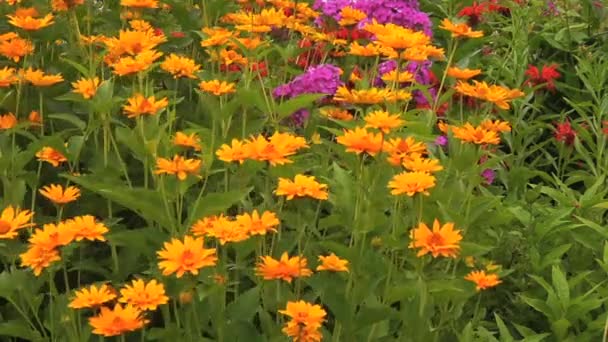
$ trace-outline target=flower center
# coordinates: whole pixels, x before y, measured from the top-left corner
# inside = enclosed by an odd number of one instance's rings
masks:
[[[8,233],[11,229],[12,228],[10,223],[6,221],[2,220],[0,220],[0,234],[4,234]]]
[[[429,245],[434,246],[440,246],[444,245],[444,240],[442,236],[438,233],[433,233],[432,235],[428,237],[427,242]]]

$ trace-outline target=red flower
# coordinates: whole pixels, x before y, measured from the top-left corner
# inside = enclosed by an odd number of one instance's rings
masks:
[[[608,135],[608,120],[607,122],[606,120],[602,122],[602,132],[606,135]]]
[[[171,36],[175,38],[183,38],[185,37],[185,33],[184,32],[176,31],[171,33]]]
[[[556,124],[556,129],[555,134],[554,134],[557,141],[561,141],[566,143],[566,145],[572,145],[576,136],[576,131],[573,130],[571,125],[570,122],[566,121],[566,122]]]
[[[557,70],[558,66],[559,65],[555,64],[543,66],[540,71],[537,66],[529,65],[528,69],[525,73],[528,77],[526,84],[535,86],[541,84],[546,84],[546,88],[552,91],[556,90],[554,80],[562,76]]]
[[[504,15],[508,15],[510,13],[508,8],[497,4],[497,0],[489,0],[491,1],[482,2],[478,4],[475,0],[472,5],[464,7],[456,16],[461,17],[467,16],[469,18],[468,25],[473,26],[479,23],[484,13],[493,12],[500,12]]]
[[[163,30],[159,28],[155,28],[154,30],[154,34],[157,36],[161,36],[165,34],[164,33]]]

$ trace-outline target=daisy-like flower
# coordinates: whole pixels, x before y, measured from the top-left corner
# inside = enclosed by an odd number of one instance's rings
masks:
[[[200,65],[196,64],[196,62],[192,59],[174,54],[170,54],[160,65],[161,69],[171,74],[175,78],[185,77],[190,78],[196,78],[195,73],[200,69]]]
[[[0,130],[7,130],[16,126],[18,122],[18,121],[16,117],[13,113],[6,113],[8,114],[0,115]]]
[[[160,260],[158,264],[161,270],[163,275],[167,276],[175,273],[177,278],[181,278],[185,272],[197,275],[200,268],[214,266],[217,261],[216,248],[208,249],[204,248],[203,238],[194,238],[190,236],[185,236],[183,241],[177,239],[173,239],[169,242],[165,242],[163,250],[156,252]]]
[[[202,235],[217,239],[221,245],[228,243],[240,242],[248,239],[250,236],[248,232],[247,227],[237,224],[237,222],[221,214],[220,216],[215,216],[204,218],[196,222],[191,229],[194,234],[199,236]]]
[[[27,16],[7,15],[9,19],[9,23],[14,26],[26,30],[31,31],[35,31],[45,27],[49,26],[54,23],[54,15],[50,13],[45,16],[41,18],[35,18],[31,16]]]
[[[127,117],[132,118],[138,117],[142,115],[155,115],[162,110],[168,105],[168,99],[165,97],[161,99],[156,100],[155,96],[151,96],[147,98],[138,93],[127,99],[127,104],[123,106],[123,110]]]
[[[515,99],[524,95],[524,93],[518,89],[511,89],[497,85],[490,85],[485,82],[481,82],[474,80],[472,84],[467,83],[459,80],[453,88],[459,93],[463,95],[475,98],[492,103],[501,109],[508,110],[510,107],[510,102]]]
[[[0,36],[0,55],[10,59],[17,63],[21,60],[21,58],[34,52],[34,48],[32,42],[26,39],[21,38],[15,34],[11,36],[7,36],[6,34]]]
[[[450,67],[447,72],[447,75],[454,78],[461,80],[467,80],[481,74],[483,70],[479,69],[469,69],[467,68],[463,69],[456,67]]]
[[[30,245],[27,251],[19,255],[21,261],[21,265],[32,269],[35,276],[39,276],[43,270],[50,266],[53,262],[61,260],[59,253],[56,249],[48,249],[40,246],[34,245]]]
[[[453,38],[479,38],[484,36],[483,31],[474,31],[470,26],[465,23],[452,23],[449,19],[445,18],[442,21],[439,27],[450,32]]]
[[[74,186],[69,186],[64,189],[61,185],[54,184],[42,187],[39,191],[39,193],[54,203],[60,205],[66,204],[74,201],[80,197],[80,189]]]
[[[387,112],[382,110],[379,110],[368,113],[364,118],[366,123],[365,127],[369,127],[374,128],[381,130],[384,134],[388,134],[392,130],[401,127],[405,124],[405,121],[401,119],[399,114],[390,114]]]
[[[237,139],[232,139],[231,145],[223,144],[216,152],[217,159],[227,162],[238,162],[241,164],[249,157],[248,150],[244,142]]]
[[[476,285],[476,290],[478,291],[487,289],[496,286],[502,282],[497,274],[492,273],[488,274],[483,270],[476,271],[471,271],[464,279],[474,282]]]
[[[406,71],[400,70],[402,71],[397,72],[397,70],[392,70],[382,75],[381,79],[385,82],[388,83],[407,83],[415,81],[414,74],[411,73]]]
[[[141,311],[130,305],[123,306],[119,304],[116,304],[113,309],[106,307],[102,307],[98,315],[89,318],[89,323],[93,329],[92,333],[108,337],[119,335],[142,328],[146,322],[141,316]]]
[[[108,233],[109,229],[102,222],[98,222],[94,216],[90,215],[86,215],[82,216],[78,216],[66,221],[67,226],[72,232],[74,236],[74,240],[79,241],[83,240],[96,241],[106,241],[104,234]]]
[[[359,10],[353,8],[349,6],[346,6],[341,9],[340,14],[340,19],[337,23],[341,26],[350,26],[355,25],[362,21],[362,20],[366,19],[367,15],[363,12]]]
[[[176,132],[176,133],[173,140],[173,144],[177,146],[188,147],[193,149],[196,151],[201,151],[200,139],[198,135],[196,133],[192,133],[188,135],[183,132]]]
[[[137,8],[158,8],[158,0],[121,0],[120,4],[121,6]]]
[[[28,210],[21,210],[9,205],[3,209],[0,215],[0,239],[12,239],[18,235],[18,230],[30,227],[34,224],[29,223],[34,213]]]
[[[112,69],[115,74],[120,76],[124,76],[145,71],[149,69],[152,64],[159,58],[164,54],[153,50],[149,50],[138,53],[134,56],[128,56],[119,58],[115,63],[111,64]]]
[[[46,75],[43,70],[36,70],[29,68],[23,72],[24,79],[30,83],[35,86],[43,87],[50,86],[63,81],[64,80],[61,74],[50,75]]]
[[[267,161],[272,165],[281,165],[294,162],[287,157],[295,154],[299,149],[308,147],[305,139],[301,137],[295,136],[288,133],[282,133],[276,132],[268,139],[262,135],[250,138],[245,145],[247,157],[254,160],[263,161]]]
[[[451,127],[455,137],[465,143],[467,142],[481,145],[482,144],[492,144],[496,145],[500,143],[500,138],[496,131],[486,129],[480,126],[476,127],[472,126],[470,123],[466,123],[463,127]]]
[[[278,279],[283,280],[289,283],[295,278],[302,277],[308,277],[312,275],[312,271],[307,268],[307,259],[300,256],[289,257],[287,252],[284,252],[278,261],[270,256],[262,256],[261,261],[257,265],[255,271],[257,275],[261,276],[266,280],[271,280]]]
[[[198,159],[187,159],[179,155],[175,155],[172,160],[163,158],[157,158],[156,163],[156,167],[155,174],[165,174],[176,175],[181,182],[187,178],[188,174],[195,175],[199,175],[202,161]]]
[[[342,259],[337,256],[333,253],[329,254],[331,255],[325,256],[319,256],[318,258],[321,263],[316,269],[318,271],[323,271],[344,272],[349,272],[348,267],[349,260]]]
[[[68,307],[73,309],[94,308],[99,306],[116,298],[117,297],[116,292],[112,287],[106,284],[102,284],[101,286],[92,285],[88,288],[83,288],[75,292],[75,298],[69,303]]]
[[[324,108],[320,110],[320,114],[324,116],[332,119],[346,121],[350,121],[354,119],[353,115],[347,111],[347,110],[335,107],[327,107],[329,108]]]
[[[69,225],[65,220],[56,224],[52,223],[45,224],[42,229],[36,229],[35,231],[28,240],[30,244],[50,250],[67,245],[74,240],[74,234]]]
[[[509,132],[511,131],[511,127],[509,123],[510,122],[500,121],[502,120],[497,120],[485,119],[480,125],[481,127],[487,130],[497,132],[497,133],[502,132]]]
[[[416,141],[413,137],[408,137],[404,139],[402,138],[393,138],[386,141],[383,147],[386,152],[389,153],[388,161],[391,165],[398,166],[402,164],[405,160],[413,158],[415,156],[419,156],[427,154],[427,150],[425,144],[421,142]]]
[[[416,154],[409,158],[404,158],[402,164],[407,170],[415,172],[423,172],[432,173],[437,172],[443,170],[443,167],[440,165],[439,160],[435,159],[423,158],[418,154]]]
[[[235,220],[237,224],[241,226],[249,235],[264,235],[269,231],[273,232],[277,231],[276,227],[281,223],[275,213],[269,211],[265,211],[260,215],[256,209],[250,214],[246,213],[236,216]]]
[[[3,67],[5,68],[0,69],[0,87],[4,88],[9,86],[18,82],[18,79],[15,68]],[[0,40],[0,54],[2,54],[2,50],[1,47],[2,43]]]
[[[120,290],[121,297],[119,298],[119,302],[131,305],[135,308],[143,311],[148,310],[156,310],[159,305],[162,305],[167,303],[169,299],[165,294],[165,289],[163,284],[154,279],[150,280],[147,284],[141,279],[135,279],[131,284],[126,286]]]
[[[287,336],[291,337],[294,341],[303,342],[318,342],[322,340],[322,335],[319,330],[325,320],[326,312],[321,306],[308,303],[302,300],[295,302],[288,302],[285,310],[279,310],[280,313],[291,318],[291,319],[282,330]]]
[[[350,44],[348,53],[355,56],[372,57],[378,56],[380,54],[380,50],[379,47],[372,43],[370,43],[366,45],[361,45],[356,41],[355,41]]]
[[[75,7],[84,3],[84,0],[52,0],[51,3],[52,10],[57,12],[66,11],[67,11]]]
[[[62,163],[67,161],[67,158],[63,154],[56,150],[51,147],[46,146],[36,153],[36,157],[37,157],[39,161],[45,161],[52,165],[52,166],[57,167]]]
[[[291,200],[296,197],[310,197],[315,199],[324,200],[328,199],[327,185],[317,182],[314,176],[307,176],[300,174],[295,176],[293,181],[285,178],[279,178],[279,183],[277,189],[273,192],[278,196],[287,196],[287,200]]]
[[[357,154],[366,153],[373,156],[380,152],[382,150],[383,140],[383,135],[379,133],[368,132],[365,128],[358,127],[353,130],[344,130],[344,134],[336,138],[338,143],[346,147],[346,152],[352,152]]]
[[[199,85],[200,90],[204,92],[210,93],[216,96],[219,96],[236,92],[236,84],[223,81],[215,80],[210,81],[201,81]]]
[[[435,177],[428,173],[424,172],[403,172],[394,176],[387,186],[391,189],[391,195],[400,195],[405,194],[411,197],[417,193],[421,193],[425,195],[429,195],[428,189],[434,187],[436,181]]]
[[[90,99],[95,95],[100,84],[100,79],[97,77],[88,79],[86,78],[82,78],[77,81],[72,83],[73,91],[75,93],[81,94],[84,99]]]
[[[454,229],[454,224],[450,222],[441,225],[439,221],[435,218],[433,225],[432,232],[424,222],[421,222],[418,227],[410,231],[410,237],[411,241],[409,247],[413,249],[419,249],[417,256],[420,257],[429,253],[435,258],[439,256],[456,258],[460,249],[460,242],[462,238],[459,230]]]

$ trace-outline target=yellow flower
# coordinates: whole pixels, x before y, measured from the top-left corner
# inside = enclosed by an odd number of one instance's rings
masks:
[[[72,87],[74,88],[73,92],[81,94],[84,99],[90,99],[95,95],[100,84],[100,79],[96,77],[88,79],[86,78],[82,78],[77,81],[72,83]]]
[[[414,82],[415,80],[414,76],[413,74],[406,71],[400,71],[397,73],[396,69],[382,75],[381,79],[387,83],[397,82],[398,83]]]
[[[468,142],[476,144],[495,144],[495,145],[500,143],[500,138],[496,131],[486,129],[480,126],[476,127],[472,126],[470,123],[466,123],[463,127],[452,127],[452,130],[456,138],[462,141],[462,143]]]
[[[401,174],[395,175],[389,183],[388,186],[391,190],[391,195],[398,195],[405,194],[411,197],[418,193],[429,195],[427,190],[435,186],[436,178],[430,174],[425,172],[402,172]]]
[[[167,107],[168,103],[168,99],[165,97],[156,101],[155,96],[151,96],[146,98],[141,94],[137,93],[128,99],[127,98],[128,104],[124,105],[123,109],[126,114],[130,118],[138,117],[142,115],[156,115],[160,111]]]
[[[248,150],[243,142],[237,139],[232,139],[231,145],[223,144],[216,152],[217,159],[227,162],[238,162],[241,164],[249,157]]]
[[[215,80],[205,81],[200,82],[199,87],[201,91],[207,92],[212,94],[216,96],[220,96],[225,94],[234,93],[236,84],[223,81]]]
[[[417,256],[420,257],[429,253],[435,258],[438,256],[456,258],[460,249],[460,242],[462,238],[459,230],[454,230],[454,224],[450,222],[443,225],[442,226],[436,218],[433,223],[432,232],[425,223],[421,222],[418,227],[410,231],[410,237],[411,241],[409,247],[413,249],[419,249]]]
[[[269,211],[265,211],[260,215],[256,209],[250,214],[246,213],[236,216],[235,220],[237,225],[240,225],[242,229],[246,231],[250,236],[255,235],[266,235],[268,231],[275,232],[277,231],[276,227],[281,223],[275,213]]]
[[[51,2],[51,6],[53,11],[66,11],[84,3],[84,0],[52,0]]]
[[[106,307],[102,307],[98,315],[89,318],[89,323],[93,328],[93,334],[102,335],[108,337],[119,335],[142,328],[144,326],[145,322],[141,316],[141,312],[135,308],[129,305],[123,306],[119,304],[116,304],[113,309]]]
[[[431,41],[430,37],[422,32],[412,30],[408,28],[390,23],[384,25],[379,24],[374,20],[363,28],[368,32],[373,33],[376,39],[375,42],[380,46],[396,50],[401,50],[411,48],[416,46],[429,45]]]
[[[367,15],[363,12],[359,10],[355,9],[350,6],[344,6],[341,10],[339,15],[341,19],[337,22],[341,26],[349,26],[354,25],[365,19],[366,19]]]
[[[29,223],[33,215],[33,212],[26,210],[21,210],[9,205],[3,209],[0,215],[0,239],[11,239],[15,238],[18,234],[18,230],[30,227],[35,224]]]
[[[510,108],[509,102],[514,99],[524,95],[525,94],[518,89],[511,89],[496,85],[489,85],[485,82],[480,82],[473,80],[473,84],[469,84],[461,81],[458,82],[454,88],[460,94],[476,98],[493,103],[498,107],[506,110]]]
[[[191,78],[197,78],[194,74],[200,69],[200,65],[196,64],[196,62],[190,58],[179,56],[175,54],[170,54],[163,62],[160,66],[162,70],[164,70],[173,75],[174,78],[184,77]]]
[[[50,13],[42,18],[35,18],[31,16],[26,16],[6,15],[11,20],[7,21],[12,25],[19,28],[30,31],[34,31],[48,26],[54,23],[54,15]]]
[[[497,132],[497,133],[502,132],[509,132],[511,131],[511,127],[509,123],[504,121],[498,120],[492,121],[494,120],[486,119],[480,124],[481,127],[487,130]]]
[[[349,261],[338,257],[333,253],[329,254],[331,255],[325,256],[319,256],[319,260],[322,264],[315,269],[318,271],[322,271],[345,272],[349,272],[348,265]]]
[[[373,156],[380,152],[382,150],[383,140],[383,135],[380,133],[375,133],[369,132],[364,128],[358,127],[353,130],[344,130],[344,134],[336,138],[338,143],[346,147],[346,152],[352,152],[358,154],[363,153],[367,153]]]
[[[357,56],[361,56],[368,57],[378,56],[380,53],[380,49],[376,45],[372,43],[368,43],[368,44],[363,46],[361,45],[356,41],[355,41],[350,44],[349,49],[349,54]]]
[[[35,86],[39,86],[43,87],[52,85],[63,81],[63,77],[59,74],[51,75],[47,75],[41,70],[36,70],[29,68],[23,72],[23,76],[25,80],[29,82]]]
[[[113,288],[106,284],[104,284],[99,287],[92,285],[88,288],[83,288],[80,290],[75,292],[75,297],[68,305],[68,307],[75,309],[92,308],[97,307],[116,298],[116,294]]]
[[[394,102],[404,100],[408,100],[412,97],[410,93],[402,90],[395,90],[383,88],[373,88],[358,90],[354,89],[350,90],[344,86],[340,86],[335,93],[333,100],[337,102],[344,102],[352,104],[369,104],[367,105],[389,102]]]
[[[110,231],[103,223],[96,221],[95,217],[91,215],[85,215],[83,216],[78,216],[66,221],[66,224],[74,236],[74,241],[80,241],[84,239],[91,241],[106,241],[104,235]]]
[[[114,73],[120,76],[130,75],[129,74],[142,72],[147,70],[151,66],[154,61],[162,56],[162,52],[157,52],[153,50],[145,51],[138,54],[134,57],[130,56],[121,58],[115,63],[111,65]]]
[[[439,160],[435,159],[422,158],[419,154],[417,154],[409,158],[404,158],[402,164],[407,170],[417,172],[424,172],[431,173],[443,170],[443,167],[440,165]]]
[[[289,257],[287,252],[284,252],[281,256],[279,260],[274,259],[270,256],[262,256],[261,261],[257,265],[255,270],[256,274],[262,276],[264,280],[271,280],[278,279],[283,280],[289,283],[295,278],[302,277],[308,277],[312,275],[312,271],[307,268],[307,259],[300,256]]]
[[[12,128],[16,126],[18,122],[17,118],[16,117],[13,113],[6,113],[8,114],[0,115],[0,130],[7,130]]]
[[[442,21],[439,27],[450,32],[453,38],[478,38],[483,37],[483,31],[474,31],[470,26],[465,23],[460,23],[456,24],[452,23],[449,19],[445,18]]]
[[[406,139],[400,138],[392,138],[385,142],[384,146],[384,150],[389,153],[388,162],[392,165],[397,166],[402,164],[404,160],[410,159],[414,156],[418,155],[419,156],[427,153],[426,146],[421,142],[417,142],[413,137],[407,137]]]
[[[215,248],[208,249],[204,249],[203,238],[194,238],[186,235],[183,241],[174,238],[169,242],[165,242],[162,250],[157,252],[157,254],[160,260],[158,265],[161,270],[163,275],[167,276],[175,273],[177,278],[181,278],[185,272],[197,275],[201,268],[206,267],[215,266],[217,259]]]
[[[158,0],[121,0],[120,4],[121,6],[139,8],[158,8]]]
[[[233,37],[234,33],[232,31],[222,27],[206,27],[201,30],[208,37],[200,42],[201,46],[204,47],[218,46],[223,45],[229,42],[229,39]]]
[[[156,310],[158,306],[168,303],[169,298],[165,294],[165,289],[162,283],[159,283],[153,279],[146,284],[142,279],[137,279],[132,281],[131,285],[127,285],[120,290],[121,297],[119,298],[119,302],[128,304],[139,310]]]
[[[187,159],[179,155],[175,155],[172,160],[163,158],[157,158],[156,163],[156,167],[155,174],[165,174],[176,175],[179,180],[182,181],[186,179],[188,174],[191,174],[196,176],[199,175],[202,161],[198,159]]]
[[[279,183],[277,189],[273,192],[278,196],[287,196],[287,200],[291,200],[296,197],[310,197],[315,199],[324,200],[328,199],[327,185],[316,181],[314,176],[306,176],[298,173],[295,177],[293,181],[285,178],[279,178]]]
[[[80,189],[73,186],[69,186],[64,189],[61,185],[56,184],[52,184],[48,186],[42,187],[39,191],[42,195],[56,204],[62,205],[71,202],[75,201],[80,195]]]
[[[192,148],[196,151],[201,151],[200,139],[196,133],[192,133],[188,135],[182,132],[176,132],[176,133],[173,140],[173,144],[177,146],[188,147]]]
[[[387,112],[382,110],[378,110],[369,113],[365,116],[364,120],[366,123],[365,127],[369,127],[374,128],[381,130],[384,134],[388,134],[392,130],[401,127],[405,124],[405,121],[401,119],[399,114],[390,114]]]
[[[465,280],[473,281],[476,285],[476,290],[478,291],[487,289],[496,286],[502,282],[497,274],[487,274],[484,270],[472,271],[466,276],[465,275]]]
[[[5,67],[1,69],[0,70],[0,87],[9,87],[9,86],[18,82],[18,78],[16,74],[16,70],[13,68]],[[0,54],[2,54],[1,49],[1,45],[2,43],[0,41]]]

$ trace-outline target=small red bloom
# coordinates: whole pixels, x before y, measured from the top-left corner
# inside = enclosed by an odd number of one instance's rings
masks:
[[[551,91],[555,91],[555,85],[554,81],[562,75],[557,71],[558,65],[556,64],[552,64],[550,65],[545,65],[539,70],[537,66],[529,65],[528,69],[525,73],[528,77],[526,84],[535,86],[541,84],[546,84],[546,88]]]
[[[184,32],[176,31],[171,33],[171,36],[175,38],[183,38],[185,37],[185,33]]]
[[[564,144],[569,145],[569,146],[573,144],[576,136],[576,131],[574,131],[570,123],[571,122],[566,121],[566,122],[556,124],[556,130],[554,134],[557,141],[561,141],[566,143]]]
[[[159,28],[155,28],[154,30],[154,34],[157,36],[161,36],[165,34],[164,33],[163,30]]]

